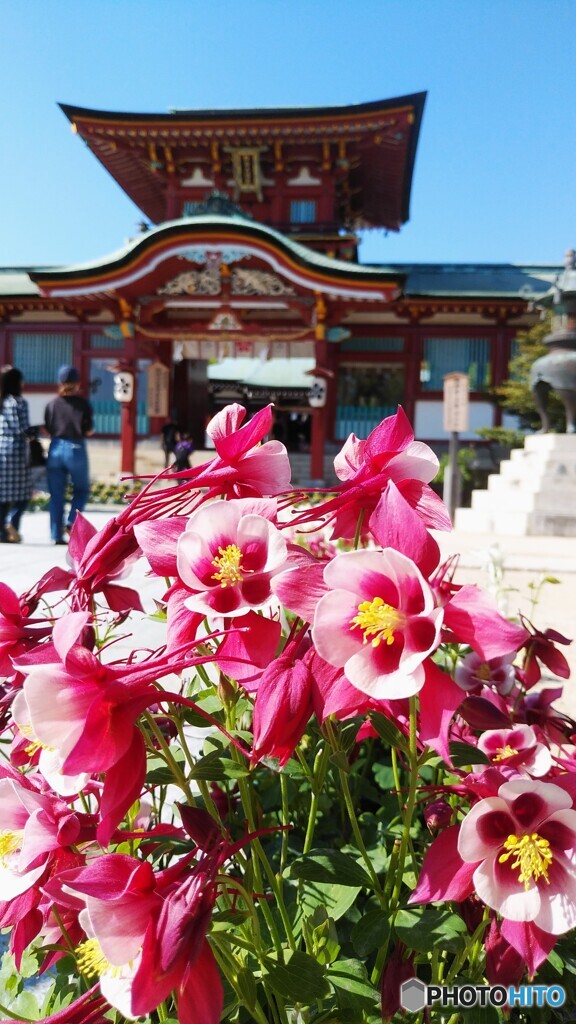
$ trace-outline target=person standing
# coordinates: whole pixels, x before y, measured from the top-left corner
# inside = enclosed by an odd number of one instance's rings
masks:
[[[21,541],[19,530],[21,518],[26,508],[31,495],[31,479],[28,464],[28,440],[29,420],[28,405],[22,394],[23,375],[20,370],[10,366],[4,366],[0,373],[0,542],[17,543]]]
[[[44,423],[51,438],[47,463],[47,479],[49,494],[50,529],[53,542],[60,545],[66,543],[77,512],[83,510],[87,502],[90,487],[88,458],[85,439],[93,433],[93,412],[90,403],[79,394],[80,374],[74,366],[61,366],[58,372],[58,395],[48,403],[45,410]],[[64,518],[66,486],[70,480],[72,487],[72,499],[66,522]]]
[[[176,444],[174,450],[175,461],[172,466],[172,470],[176,472],[191,469],[190,458],[194,451],[194,447],[190,433],[183,433],[180,440]]]
[[[176,445],[180,438],[180,433],[178,425],[171,416],[163,425],[161,429],[161,441],[165,462],[165,468],[169,467],[171,455],[175,452]]]

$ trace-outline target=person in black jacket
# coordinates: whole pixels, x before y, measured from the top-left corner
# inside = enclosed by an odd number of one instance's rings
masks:
[[[45,426],[51,438],[47,463],[47,479],[50,498],[49,504],[51,537],[55,544],[65,544],[77,511],[83,511],[89,495],[89,469],[85,438],[93,434],[93,414],[91,404],[79,394],[80,375],[77,369],[71,366],[62,366],[58,372],[58,396],[49,402],[45,410]],[[72,499],[66,522],[64,524],[65,491],[69,479],[72,485]]]

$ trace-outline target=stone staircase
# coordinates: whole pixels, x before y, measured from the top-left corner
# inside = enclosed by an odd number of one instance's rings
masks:
[[[510,459],[501,462],[499,473],[489,476],[487,490],[473,491],[471,508],[461,508],[456,511],[455,526],[457,531],[489,534],[494,533],[512,536],[535,536],[539,535],[576,537],[576,435],[527,435],[524,449],[513,449]]]

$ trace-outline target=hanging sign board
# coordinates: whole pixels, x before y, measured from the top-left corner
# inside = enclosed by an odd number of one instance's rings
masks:
[[[169,386],[170,370],[163,364],[157,361],[149,366],[147,373],[147,412],[150,417],[167,417],[169,408]]]
[[[449,433],[460,433],[468,430],[469,382],[467,374],[455,372],[444,376],[444,385],[443,426],[445,431]]]

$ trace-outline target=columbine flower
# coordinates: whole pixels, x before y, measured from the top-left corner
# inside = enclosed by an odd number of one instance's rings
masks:
[[[357,551],[338,556],[324,569],[324,581],[331,590],[318,601],[313,628],[313,640],[319,655],[330,664],[343,669],[348,680],[359,689],[378,699],[406,697],[417,692],[424,683],[425,675],[422,663],[438,644],[444,610],[435,607],[433,592],[414,563],[405,556],[391,548],[381,552]]]
[[[511,921],[533,922],[544,931],[554,935],[562,934],[576,925],[576,812],[572,806],[572,799],[565,790],[553,784],[528,780],[514,780],[501,785],[496,796],[480,800],[464,818],[458,838],[458,852],[464,862],[477,864],[471,879],[477,894],[486,904]]]
[[[533,728],[527,725],[518,725],[512,729],[498,729],[485,731],[478,741],[478,748],[484,752],[491,762],[499,767],[513,768],[522,774],[538,777],[545,776],[552,766],[552,757],[549,750],[538,738]]]
[[[205,430],[214,443],[218,458],[206,467],[202,467],[196,481],[202,486],[205,474],[208,478],[218,473],[222,479],[222,490],[233,489],[236,494],[251,494],[270,495],[284,490],[290,485],[291,469],[287,450],[281,442],[274,440],[262,442],[272,428],[272,405],[260,410],[247,423],[243,423],[246,413],[244,406],[233,403],[214,416]]]
[[[308,664],[298,656],[303,650],[303,635],[299,635],[288,643],[279,657],[268,666],[257,683],[257,691],[253,722],[254,742],[252,758],[255,762],[265,756],[277,758],[281,766],[286,763],[303,735],[312,712],[312,675]]]
[[[512,663],[514,655],[486,660],[474,651],[462,658],[455,671],[455,681],[460,688],[465,691],[479,691],[483,685],[493,686],[501,695],[507,695],[513,689],[516,677],[514,668]]]
[[[274,506],[268,501],[244,499],[231,502],[218,500],[202,507],[193,514],[178,541],[177,556],[177,569],[179,577],[192,593],[185,603],[189,609],[207,615],[233,616],[243,614],[249,609],[263,607],[272,597],[270,582],[274,574],[286,567],[288,553],[286,542],[279,531],[265,514],[273,512]]]
[[[351,434],[334,460],[335,472],[341,482],[337,496],[329,499],[319,507],[327,522],[335,520],[332,537],[354,538],[360,516],[367,523],[389,481],[393,481],[403,497],[428,527],[446,530],[451,526],[448,511],[442,501],[428,485],[438,472],[438,458],[425,443],[414,441],[414,434],[405,413],[400,407],[396,414],[385,419],[372,431],[365,441]],[[300,524],[315,517],[315,511],[299,512],[293,523]]]
[[[17,772],[10,777],[0,778],[0,804],[2,808],[2,821],[0,831],[0,908],[34,886],[45,872],[52,855],[61,848],[75,842],[80,832],[80,822],[77,815],[61,801],[54,799],[52,795],[39,792],[28,779],[20,780]]]
[[[27,651],[35,648],[51,631],[51,626],[43,621],[31,618],[27,616],[25,607],[15,592],[4,583],[0,583],[0,675],[6,679],[13,678],[16,674],[12,661]]]
[[[529,689],[541,680],[541,672],[539,661],[553,674],[562,678],[570,678],[570,667],[564,655],[557,649],[556,644],[570,645],[572,641],[553,629],[539,631],[526,620],[526,624],[530,627],[530,633],[525,644],[525,660],[520,675],[526,688]]]
[[[88,938],[76,950],[79,970],[88,980],[98,976],[102,995],[127,1018],[133,1019],[151,1012],[174,991],[178,1001],[178,1020],[183,1024],[194,1024],[199,1020],[211,1024],[218,1024],[222,1007],[222,988],[212,952],[205,939],[216,894],[215,880],[217,872],[228,851],[224,844],[218,844],[208,853],[202,853],[190,869],[190,856],[162,872],[154,873],[151,865],[126,855],[112,854],[95,859],[86,867],[62,876],[66,891],[83,898],[85,905],[79,916]]]

